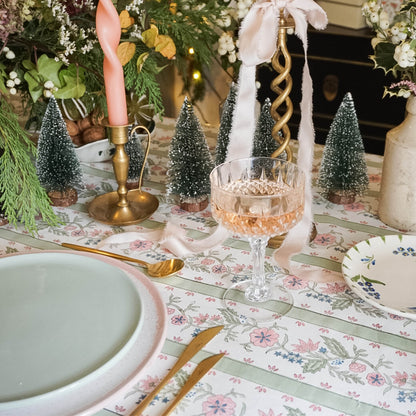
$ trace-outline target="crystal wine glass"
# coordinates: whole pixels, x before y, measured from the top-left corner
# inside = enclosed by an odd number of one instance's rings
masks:
[[[222,164],[213,169],[210,175],[211,187],[211,204],[212,214],[216,221],[229,230],[248,238],[251,247],[253,267],[251,279],[235,283],[224,294],[225,306],[234,312],[233,306],[239,303],[238,313],[241,319],[254,319],[257,323],[273,320],[277,316],[286,314],[293,305],[293,297],[282,285],[265,277],[264,265],[265,251],[270,236],[283,235],[302,219],[304,207],[304,194],[305,180],[304,175],[295,164],[278,159],[266,157],[254,157],[242,159],[236,159]]]

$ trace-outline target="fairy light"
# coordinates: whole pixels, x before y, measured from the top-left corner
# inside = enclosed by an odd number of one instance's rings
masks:
[[[199,80],[201,79],[201,75],[200,71],[196,70],[194,70],[192,76],[194,80]]]
[[[194,55],[195,53],[195,51],[193,47],[190,47],[188,50],[189,55]]]

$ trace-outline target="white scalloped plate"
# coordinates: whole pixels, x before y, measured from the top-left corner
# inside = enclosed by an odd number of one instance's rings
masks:
[[[346,282],[353,292],[361,298],[376,307],[390,313],[411,319],[416,320],[416,236],[406,235],[391,235],[387,236],[377,237],[358,243],[345,254],[342,265],[342,271]]]
[[[156,288],[148,278],[133,267],[116,260],[88,253],[44,251],[39,253],[11,255],[0,259],[0,345],[0,415],[5,416],[51,416],[88,415],[100,410],[111,397],[137,377],[159,352],[165,339],[166,323],[165,306]]]

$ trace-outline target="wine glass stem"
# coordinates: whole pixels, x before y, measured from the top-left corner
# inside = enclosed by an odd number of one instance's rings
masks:
[[[266,246],[269,238],[261,237],[259,238],[249,238],[249,242],[251,247],[252,253],[253,270],[252,275],[252,281],[249,287],[246,292],[246,297],[250,300],[258,302],[265,301],[270,298],[270,294],[265,281],[264,263]]]

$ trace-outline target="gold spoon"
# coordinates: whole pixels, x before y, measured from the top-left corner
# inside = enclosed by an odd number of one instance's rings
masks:
[[[89,247],[83,246],[67,243],[60,244],[64,247],[69,248],[76,250],[89,252],[106,256],[125,261],[137,263],[147,268],[148,276],[159,278],[167,277],[181,270],[184,266],[184,262],[180,259],[176,258],[155,263],[148,263],[142,260],[137,259],[122,255]]]

